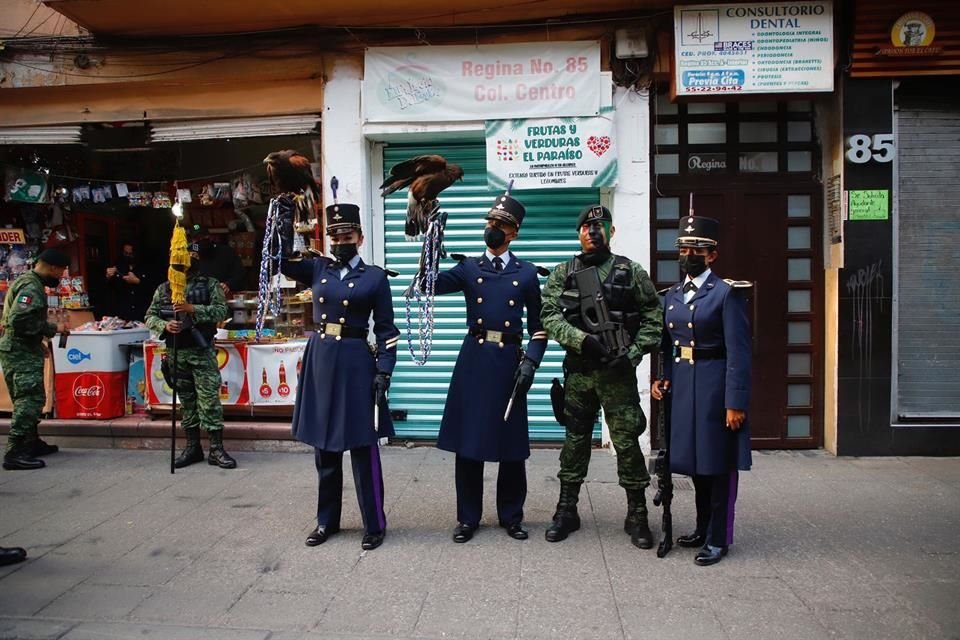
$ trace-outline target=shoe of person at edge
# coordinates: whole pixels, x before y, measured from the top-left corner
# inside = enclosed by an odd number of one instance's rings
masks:
[[[329,537],[340,531],[340,527],[332,527],[325,525],[318,525],[315,530],[308,535],[305,542],[306,546],[317,546],[327,541]]]
[[[705,545],[696,555],[694,560],[697,565],[702,566],[708,566],[720,562],[723,557],[727,555],[728,551],[728,547],[726,546],[719,547],[710,545]]]
[[[527,540],[529,536],[528,531],[524,529],[521,522],[519,522],[512,524],[500,523],[500,526],[506,530],[507,534],[512,538],[518,540]]]
[[[27,554],[25,549],[18,547],[6,548],[8,547],[0,547],[0,566],[15,564],[26,560]]]
[[[46,465],[44,461],[35,458],[31,454],[23,445],[11,449],[4,454],[2,466],[4,470],[32,470],[44,468]]]
[[[362,539],[361,548],[364,550],[372,550],[378,548],[383,543],[385,536],[385,532],[380,532],[376,533],[365,533]]]

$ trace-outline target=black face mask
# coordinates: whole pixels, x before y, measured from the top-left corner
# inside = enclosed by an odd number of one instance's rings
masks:
[[[685,256],[680,256],[678,262],[681,270],[692,278],[696,278],[706,270],[707,266],[705,256],[701,255],[690,254]]]
[[[198,242],[198,252],[201,257],[206,257],[208,258],[214,254],[215,250],[215,246],[213,242],[209,239],[205,239]]]
[[[502,229],[495,227],[487,227],[484,232],[484,241],[487,247],[491,249],[496,249],[502,246],[506,240],[506,234]]]
[[[357,243],[345,243],[343,244],[335,244],[331,245],[331,253],[339,265],[346,266],[358,253],[358,247]]]
[[[54,288],[58,287],[61,279],[51,276],[41,276],[41,280],[45,287]]]

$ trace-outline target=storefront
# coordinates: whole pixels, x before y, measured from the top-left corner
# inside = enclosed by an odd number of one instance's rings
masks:
[[[960,452],[960,406],[955,389],[960,388],[960,350],[956,338],[960,329],[960,302],[953,276],[960,254],[960,218],[952,204],[952,194],[960,177],[956,141],[960,135],[960,49],[949,35],[960,27],[955,4],[937,1],[922,3],[907,12],[899,2],[856,3],[853,55],[844,91],[845,264],[840,276],[839,318],[838,453],[853,455],[955,455]]]

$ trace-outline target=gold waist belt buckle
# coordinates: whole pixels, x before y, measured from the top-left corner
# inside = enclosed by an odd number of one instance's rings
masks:
[[[487,330],[485,334],[485,339],[488,341],[498,343],[502,342],[503,337],[503,333],[500,331],[491,330]]]
[[[692,365],[694,362],[694,351],[693,347],[685,346],[680,346],[680,355],[681,359],[689,360]]]
[[[338,337],[341,336],[342,330],[343,325],[330,323],[326,323],[324,326],[324,332],[325,334]]]

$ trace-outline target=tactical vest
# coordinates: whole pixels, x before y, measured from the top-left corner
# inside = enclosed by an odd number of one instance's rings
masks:
[[[641,325],[641,315],[632,292],[632,276],[629,259],[622,256],[614,256],[614,263],[602,284],[604,298],[610,313],[610,318],[614,323],[623,324],[631,339]],[[567,273],[563,293],[560,297],[560,306],[565,320],[577,328],[587,331],[580,315],[579,296],[574,272],[584,267],[576,256],[567,263]]]
[[[187,281],[186,302],[195,305],[209,305],[211,301],[210,280],[206,277],[200,277]],[[200,347],[204,345],[198,344],[188,327],[184,327],[179,334],[166,334],[165,343],[168,348],[189,348]],[[172,296],[169,282],[165,282],[161,287],[161,316],[165,319],[173,319],[173,311]],[[192,324],[206,341],[208,345],[212,344],[217,329],[216,322],[204,322]]]

